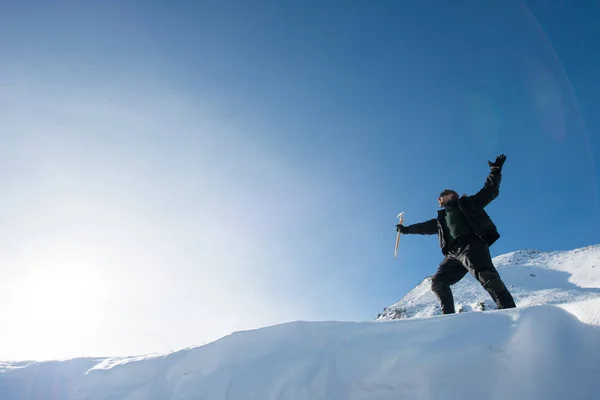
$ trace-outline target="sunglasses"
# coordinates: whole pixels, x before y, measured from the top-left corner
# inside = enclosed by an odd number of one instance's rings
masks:
[[[442,197],[448,195],[453,194],[456,192],[448,190],[445,190],[441,192],[439,197]]]

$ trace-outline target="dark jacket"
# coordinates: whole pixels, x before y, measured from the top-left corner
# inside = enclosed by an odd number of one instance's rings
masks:
[[[492,169],[486,180],[484,187],[478,192],[471,196],[464,196],[458,199],[458,205],[474,233],[485,240],[490,247],[500,236],[495,225],[484,209],[493,200],[499,195],[499,188],[502,176],[500,169]],[[450,247],[444,232],[446,209],[438,210],[438,217],[428,221],[407,226],[402,229],[402,233],[429,235],[438,234],[440,246],[444,255],[450,251]]]

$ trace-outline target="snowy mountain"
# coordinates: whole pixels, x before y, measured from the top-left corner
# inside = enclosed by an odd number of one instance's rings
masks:
[[[0,362],[0,400],[289,400],[504,399],[598,399],[597,378],[600,372],[600,245],[566,252],[521,251],[497,257],[495,261],[518,302],[516,309],[436,316],[434,303],[425,281],[394,306],[405,318],[387,321],[391,316],[380,317],[378,321],[356,322],[294,322],[250,331],[238,332],[211,343],[167,354],[119,358],[92,358],[47,362]],[[478,301],[485,301],[485,293],[474,282],[464,281],[456,287],[456,299],[470,311]]]
[[[510,290],[519,308],[537,305],[548,305],[571,303],[600,297],[600,245],[566,251],[543,252],[535,250],[522,250],[494,257],[493,261],[505,283]],[[427,277],[416,287],[397,303],[385,309],[376,319],[383,320],[433,316],[441,313],[438,300],[431,290],[431,277]],[[464,279],[452,287],[457,312],[479,311],[495,309],[496,305],[472,275],[467,274]]]

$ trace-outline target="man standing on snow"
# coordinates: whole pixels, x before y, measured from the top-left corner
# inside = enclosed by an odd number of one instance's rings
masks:
[[[500,309],[516,307],[514,301],[493,264],[489,248],[500,236],[496,227],[484,209],[488,204],[498,196],[501,179],[501,170],[507,156],[500,155],[492,162],[488,161],[491,171],[483,188],[477,193],[471,196],[464,195],[460,198],[455,190],[443,190],[438,199],[438,204],[442,209],[438,211],[437,217],[428,221],[407,226],[398,223],[395,228],[403,234],[416,234],[429,235],[438,234],[440,246],[445,257],[432,279],[431,289],[440,300],[443,315],[455,313],[454,300],[450,286],[456,284],[469,272],[477,279],[490,295]]]

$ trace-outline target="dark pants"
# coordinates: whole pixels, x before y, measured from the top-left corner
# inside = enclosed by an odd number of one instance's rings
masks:
[[[457,243],[444,259],[432,279],[432,289],[440,301],[443,314],[455,313],[454,300],[450,286],[458,282],[469,272],[475,277],[486,290],[500,309],[509,308],[514,308],[515,304],[512,296],[501,279],[493,264],[487,243],[482,239],[476,236],[458,238]]]

